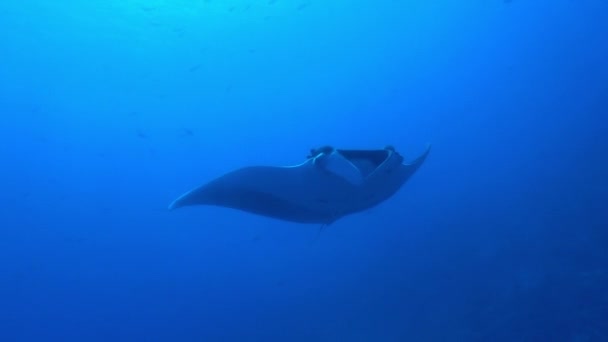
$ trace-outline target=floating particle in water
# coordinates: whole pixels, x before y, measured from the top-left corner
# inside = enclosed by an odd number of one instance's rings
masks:
[[[75,244],[81,244],[85,242],[86,242],[87,239],[85,237],[79,236],[66,236],[65,238],[64,236],[64,241],[68,243]]]
[[[194,132],[190,129],[186,128],[182,128],[181,132],[182,134],[180,135],[185,136],[194,136]]]
[[[35,141],[39,143],[47,143],[49,142],[49,138],[46,136],[38,136],[34,138],[34,142]]]
[[[26,278],[24,271],[15,271],[13,274],[13,278],[16,280],[20,281]]]
[[[147,139],[148,137],[148,135],[140,129],[137,129],[136,134],[138,138],[143,139]]]
[[[172,27],[172,32],[176,33],[181,36],[185,33],[185,29],[180,27],[174,27],[173,29]]]
[[[193,73],[199,70],[201,66],[201,64],[197,64],[192,66],[188,69],[188,72]]]
[[[308,7],[309,7],[309,3],[302,3],[296,7],[296,10],[299,11],[303,10]]]

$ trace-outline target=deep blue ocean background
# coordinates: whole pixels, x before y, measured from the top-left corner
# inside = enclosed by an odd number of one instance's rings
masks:
[[[0,12],[0,341],[608,341],[608,2],[604,0],[343,1],[297,0],[152,0],[30,1],[2,0]],[[168,212],[167,205],[181,193],[231,170],[248,165],[294,165],[303,161],[310,148],[328,144],[341,148],[377,149],[392,143],[408,160],[420,154],[429,142],[434,147],[425,164],[394,197],[370,211],[347,217],[326,228],[318,238],[319,226],[290,223],[223,208],[201,207]]]

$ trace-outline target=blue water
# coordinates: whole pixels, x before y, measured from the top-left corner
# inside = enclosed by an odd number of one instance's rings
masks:
[[[343,1],[297,0],[229,1],[140,0],[42,1],[2,0],[0,12],[0,341],[608,341],[608,2],[603,0]],[[303,161],[310,148],[328,144],[341,148],[377,149],[391,144],[409,160],[422,152],[428,142],[434,147],[425,164],[395,196],[374,209],[339,220],[319,234],[319,226],[290,223],[223,208],[203,207],[168,212],[167,205],[181,193],[235,168],[250,165],[294,165]]]

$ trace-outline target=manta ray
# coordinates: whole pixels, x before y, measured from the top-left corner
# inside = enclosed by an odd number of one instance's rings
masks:
[[[328,146],[312,150],[303,163],[292,166],[247,166],[224,174],[183,194],[169,205],[170,210],[184,207],[201,205],[225,207],[272,218],[292,222],[328,225],[348,215],[364,211],[376,206],[393,196],[419,168],[424,162],[430,151],[430,144],[423,154],[408,163],[404,163],[404,158],[391,146],[376,150],[338,149]]]

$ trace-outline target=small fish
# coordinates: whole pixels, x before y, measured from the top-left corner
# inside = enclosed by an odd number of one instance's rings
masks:
[[[20,281],[26,278],[24,271],[17,271],[13,273],[13,278]]]
[[[194,132],[191,130],[187,128],[183,128],[182,131],[182,135],[180,136],[194,136]]]
[[[296,9],[298,11],[300,11],[308,7],[309,5],[309,3],[303,3],[299,5]]]
[[[193,73],[200,69],[201,65],[202,64],[197,64],[192,66],[187,70],[191,73]]]
[[[148,135],[141,130],[139,128],[137,131],[137,137],[141,139],[147,139],[148,137]]]
[[[80,237],[74,236],[68,236],[64,238],[64,240],[65,242],[78,244],[82,243],[86,241],[86,238],[81,236]]]

